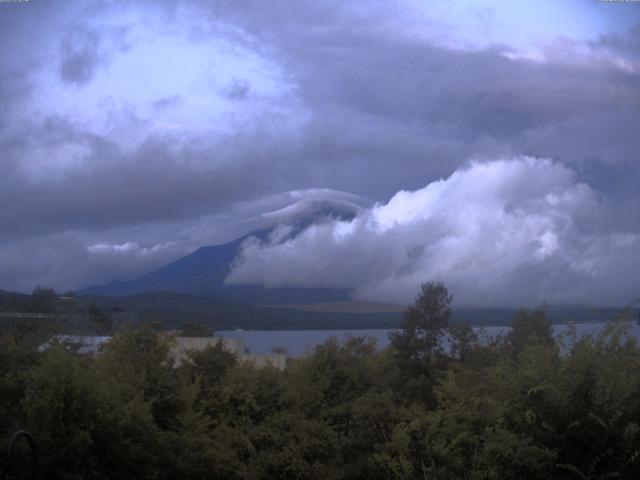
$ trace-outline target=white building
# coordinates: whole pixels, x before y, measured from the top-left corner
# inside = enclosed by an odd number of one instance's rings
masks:
[[[270,366],[284,371],[286,364],[286,354],[257,355],[245,353],[245,341],[241,339],[235,339],[220,337],[184,337],[174,336],[172,340],[170,354],[174,361],[175,367],[179,367],[186,359],[189,351],[199,351],[222,342],[224,350],[237,355],[239,361],[249,363],[259,368]],[[107,336],[56,335],[37,348],[42,352],[47,350],[57,343],[79,354],[95,356],[100,355],[106,345],[113,337]]]

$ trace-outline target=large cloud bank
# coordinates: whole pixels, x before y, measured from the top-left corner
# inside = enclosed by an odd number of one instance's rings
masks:
[[[613,217],[597,231],[640,231],[638,155],[640,144],[640,8],[633,3],[585,2],[575,9],[575,0],[502,2],[491,0],[371,1],[315,0],[225,1],[195,0],[157,1],[71,0],[0,3],[0,289],[30,291],[37,283],[63,289],[135,277],[202,246],[227,242],[277,218],[315,207],[307,192],[341,191],[384,202],[401,189],[416,190],[435,179],[451,175],[470,158],[512,158],[522,155],[556,159],[569,167],[613,204]],[[261,215],[301,201],[298,206],[273,215]]]
[[[231,283],[258,283],[270,287],[296,286],[313,287],[338,287],[352,289],[356,298],[402,302],[411,301],[420,283],[429,280],[444,280],[453,292],[458,305],[532,305],[545,301],[552,303],[625,304],[640,294],[640,280],[637,275],[640,250],[640,234],[606,229],[608,206],[589,185],[579,182],[571,169],[547,159],[521,157],[513,159],[473,163],[445,178],[415,191],[400,191],[387,202],[363,210],[353,221],[334,221],[313,225],[293,239],[278,230],[267,243],[252,238],[246,242],[227,281]]]

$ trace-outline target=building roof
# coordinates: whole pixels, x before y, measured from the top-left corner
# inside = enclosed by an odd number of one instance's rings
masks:
[[[87,354],[96,355],[102,352],[105,345],[111,340],[112,336],[93,336],[71,335],[55,335],[46,342],[39,346],[38,349],[41,352],[45,351],[52,347],[53,345],[58,344],[74,349],[78,354]]]

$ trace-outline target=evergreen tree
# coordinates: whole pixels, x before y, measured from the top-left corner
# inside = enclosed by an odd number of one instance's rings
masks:
[[[433,407],[434,398],[432,390],[435,383],[438,358],[442,353],[440,339],[444,333],[451,315],[451,306],[452,297],[442,282],[428,282],[421,285],[421,289],[413,305],[408,308],[404,315],[404,319],[401,331],[390,334],[390,340],[399,368],[398,389],[405,394],[406,400],[420,400]]]

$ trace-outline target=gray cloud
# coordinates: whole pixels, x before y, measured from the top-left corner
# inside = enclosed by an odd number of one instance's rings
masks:
[[[110,24],[91,26],[87,23],[75,22],[64,28],[60,42],[60,60],[59,69],[60,77],[63,81],[82,86],[89,82],[99,68],[106,67],[113,56],[127,50],[129,46],[127,39],[128,30],[127,26]]]
[[[60,67],[60,75],[63,80],[81,85],[87,83],[93,75],[101,60],[98,52],[100,39],[96,32],[85,30],[76,30],[69,33],[61,43],[61,49],[62,55]]]
[[[222,209],[231,202],[254,197],[263,192],[268,179],[247,175],[253,165],[254,143],[265,145],[258,139],[246,136],[248,148],[241,150],[231,148],[223,141],[208,145],[193,145],[175,138],[150,138],[130,153],[125,154],[117,145],[102,137],[71,129],[63,122],[52,120],[43,125],[31,136],[17,138],[5,144],[14,162],[14,169],[0,182],[6,186],[0,192],[0,199],[6,207],[0,213],[0,222],[7,227],[6,233],[38,234],[76,228],[103,229],[159,220],[173,220],[186,216],[195,216]],[[81,166],[71,165],[57,178],[48,176],[46,166],[41,167],[44,172],[24,171],[19,160],[21,154],[31,149],[62,150],[69,146],[82,148]],[[236,139],[227,139],[234,145]]]
[[[639,23],[627,31],[614,33],[602,36],[598,41],[593,43],[596,48],[603,47],[625,52],[640,56],[640,18]]]
[[[179,105],[184,103],[184,98],[179,95],[173,95],[171,96],[163,97],[153,102],[153,109],[161,110]]]
[[[21,101],[30,94],[33,88],[29,81],[25,71],[18,70],[0,73],[0,132],[2,132],[10,121],[12,112]]]
[[[243,79],[234,78],[227,88],[223,90],[223,93],[229,98],[233,100],[244,100],[249,93],[250,89],[250,85],[248,81]]]
[[[87,246],[85,236],[71,233],[47,235],[17,242],[4,242],[0,255],[0,285],[23,291],[30,291],[37,285],[46,285],[53,286],[61,291],[78,288],[94,282],[108,282],[116,278],[133,278],[189,252],[188,248],[170,243],[142,246],[134,242],[125,242],[121,244],[91,244]]]

